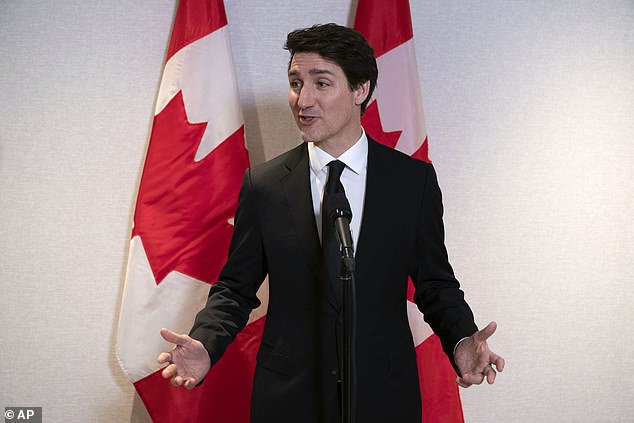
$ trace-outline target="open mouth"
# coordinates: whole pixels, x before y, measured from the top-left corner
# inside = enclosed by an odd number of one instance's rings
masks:
[[[315,116],[299,115],[299,119],[302,124],[310,124],[316,120],[318,118]]]

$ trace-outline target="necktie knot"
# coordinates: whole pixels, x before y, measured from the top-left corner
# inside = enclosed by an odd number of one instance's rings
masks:
[[[328,182],[327,180],[326,192],[329,193],[339,192],[343,192],[343,186],[340,182],[340,177],[345,167],[344,163],[338,160],[332,160],[328,165],[329,169]]]

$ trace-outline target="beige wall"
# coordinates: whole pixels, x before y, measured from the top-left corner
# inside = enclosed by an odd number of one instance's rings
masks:
[[[492,345],[507,358],[507,370],[492,387],[477,387],[462,392],[467,422],[634,422],[634,391],[631,376],[634,365],[634,269],[634,4],[630,1],[532,1],[444,2],[411,0],[417,51],[431,155],[439,174],[446,207],[447,243],[454,266],[480,325],[496,319],[500,326]],[[175,1],[102,2],[33,0],[0,2],[0,317],[3,346],[0,350],[0,406],[44,406],[45,421],[144,421],[131,387],[115,363],[114,342],[134,199]],[[262,162],[298,142],[287,108],[283,40],[288,30],[318,22],[350,23],[350,3],[339,1],[226,0],[252,162]]]

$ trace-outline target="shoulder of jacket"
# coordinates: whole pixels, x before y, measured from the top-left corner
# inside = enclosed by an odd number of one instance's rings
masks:
[[[280,177],[286,174],[297,165],[303,158],[307,158],[306,144],[303,143],[267,161],[258,164],[251,167],[251,177],[257,180]]]
[[[412,157],[402,152],[369,139],[370,145],[370,154],[374,154],[377,159],[383,161],[388,168],[392,168],[407,172],[421,173],[426,174],[429,170],[434,168],[432,164]]]

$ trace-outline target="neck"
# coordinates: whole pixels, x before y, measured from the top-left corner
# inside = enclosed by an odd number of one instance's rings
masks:
[[[349,149],[358,141],[364,131],[360,125],[348,136],[343,136],[336,139],[328,139],[317,142],[315,142],[315,146],[319,148],[327,153],[332,157],[337,158],[347,151]]]

